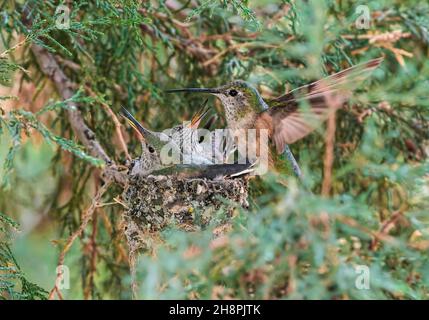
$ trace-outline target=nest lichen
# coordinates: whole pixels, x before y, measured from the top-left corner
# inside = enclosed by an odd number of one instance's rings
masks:
[[[246,176],[233,179],[221,179],[217,180],[201,179],[187,179],[174,176],[159,175],[139,176],[129,176],[129,183],[124,192],[123,197],[128,207],[124,215],[125,229],[125,234],[132,251],[146,246],[148,233],[157,232],[172,224],[186,231],[195,231],[207,225],[218,212],[222,212],[226,218],[230,217],[236,207],[248,207],[248,180]]]

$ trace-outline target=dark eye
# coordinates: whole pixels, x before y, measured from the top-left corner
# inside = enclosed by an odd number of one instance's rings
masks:
[[[232,89],[228,92],[230,96],[233,96],[231,97],[237,96],[238,92],[237,90],[233,89]]]
[[[153,147],[152,146],[148,146],[148,149],[150,153],[154,153],[155,151]]]

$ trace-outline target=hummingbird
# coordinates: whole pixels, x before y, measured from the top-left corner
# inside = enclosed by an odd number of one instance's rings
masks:
[[[132,175],[137,174],[147,175],[152,171],[168,166],[171,163],[163,164],[161,150],[168,145],[176,155],[176,160],[182,159],[183,163],[204,164],[211,164],[209,156],[205,156],[203,148],[199,143],[197,129],[202,119],[208,114],[209,108],[205,108],[208,100],[206,100],[201,108],[192,118],[192,119],[163,132],[158,132],[152,131],[146,128],[126,109],[122,107],[122,114],[142,139],[142,155],[136,162],[131,172]]]
[[[195,164],[212,164],[209,154],[204,150],[200,135],[199,134],[198,128],[201,122],[207,115],[210,110],[210,107],[206,107],[208,100],[207,98],[204,103],[190,121],[187,121],[170,129],[165,131],[169,137],[180,149],[183,163],[188,164],[192,163]],[[210,126],[210,123],[206,124]]]
[[[161,161],[161,149],[171,140],[168,136],[162,133],[157,132],[153,132],[147,129],[137,120],[134,117],[128,110],[121,106],[121,115],[127,120],[134,130],[138,133],[141,138],[142,153],[132,166],[131,175],[148,175],[154,170],[165,168]]]
[[[322,122],[328,118],[329,114],[341,108],[350,98],[355,88],[370,75],[372,71],[381,64],[384,58],[378,58],[349,68],[319,80],[295,89],[266,103],[254,86],[242,80],[237,80],[225,85],[215,88],[191,88],[171,89],[166,92],[186,92],[209,93],[220,99],[224,109],[228,128],[232,130],[236,137],[245,134],[248,129],[256,129],[256,138],[247,139],[242,137],[248,144],[258,144],[262,130],[267,130],[268,136],[278,153],[282,153],[291,144],[305,137],[317,128]],[[271,165],[273,161],[271,152],[268,159]],[[258,146],[256,152],[258,157]]]
[[[154,132],[147,129],[137,120],[132,115],[128,110],[122,107],[122,114],[136,131],[138,132],[142,139],[142,156],[135,162],[131,171],[131,175],[147,175],[151,174],[160,175],[173,175],[182,178],[206,178],[214,180],[239,177],[247,174],[253,172],[252,164],[248,163],[244,164],[225,164],[215,165],[203,163],[164,165],[161,160],[161,149],[172,141],[171,137],[159,132]],[[204,113],[200,110],[190,121],[191,124],[200,121]],[[180,132],[180,128],[185,128],[188,124],[187,123],[174,127],[174,133]]]

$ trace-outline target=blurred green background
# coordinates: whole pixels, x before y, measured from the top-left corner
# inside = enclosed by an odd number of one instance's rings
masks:
[[[274,175],[252,182],[250,210],[237,210],[230,231],[218,241],[213,238],[215,223],[198,232],[186,234],[173,225],[159,234],[151,235],[147,252],[139,258],[134,296],[141,298],[176,298],[409,299],[427,299],[429,281],[428,242],[428,162],[426,157],[429,134],[429,5],[421,1],[253,1],[83,1],[69,2],[71,24],[68,29],[60,30],[55,26],[63,1],[5,1],[1,4],[0,77],[0,211],[5,218],[1,218],[0,297],[8,299],[46,298],[54,285],[59,252],[70,235],[78,228],[95,192],[102,184],[97,162],[86,153],[71,128],[66,115],[68,105],[43,73],[31,46],[37,44],[48,48],[74,86],[74,96],[69,100],[78,105],[86,121],[110,156],[119,164],[126,164],[126,156],[119,143],[114,123],[103,105],[108,105],[116,114],[123,104],[152,129],[161,130],[188,119],[201,104],[203,97],[195,95],[165,96],[163,89],[185,86],[216,86],[234,79],[244,79],[255,85],[265,98],[269,99],[302,85],[369,59],[384,56],[384,63],[355,94],[346,107],[337,113],[332,181],[328,197],[321,195],[327,149],[324,127],[291,146],[305,175],[303,183],[287,176],[287,188]],[[113,185],[103,197],[106,206],[96,211],[97,218],[74,243],[64,260],[71,273],[70,290],[62,290],[63,297],[69,299],[132,298],[131,279],[121,221],[122,207],[115,202],[123,190]],[[355,286],[357,265],[369,266],[371,290],[358,290]],[[132,157],[138,156],[140,148],[129,127],[124,124],[122,130]],[[369,11],[370,29],[358,29],[355,22]],[[219,101],[210,98],[210,104],[221,114]],[[216,126],[222,127],[226,124],[221,116]],[[8,217],[19,223],[15,229]],[[31,17],[26,27],[24,15]]]

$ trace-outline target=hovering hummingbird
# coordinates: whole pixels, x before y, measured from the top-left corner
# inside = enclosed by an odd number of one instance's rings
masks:
[[[220,99],[224,107],[227,125],[238,136],[246,134],[247,129],[256,129],[256,141],[244,138],[248,144],[258,143],[261,130],[267,130],[268,136],[276,147],[278,153],[282,153],[286,146],[303,138],[317,128],[319,124],[328,118],[329,114],[342,107],[350,98],[353,91],[384,59],[378,58],[352,67],[312,83],[298,88],[284,95],[267,102],[265,102],[258,91],[250,84],[242,80],[238,80],[216,88],[187,88],[166,90],[169,92],[193,92],[213,94]],[[272,165],[271,153],[270,160]]]

